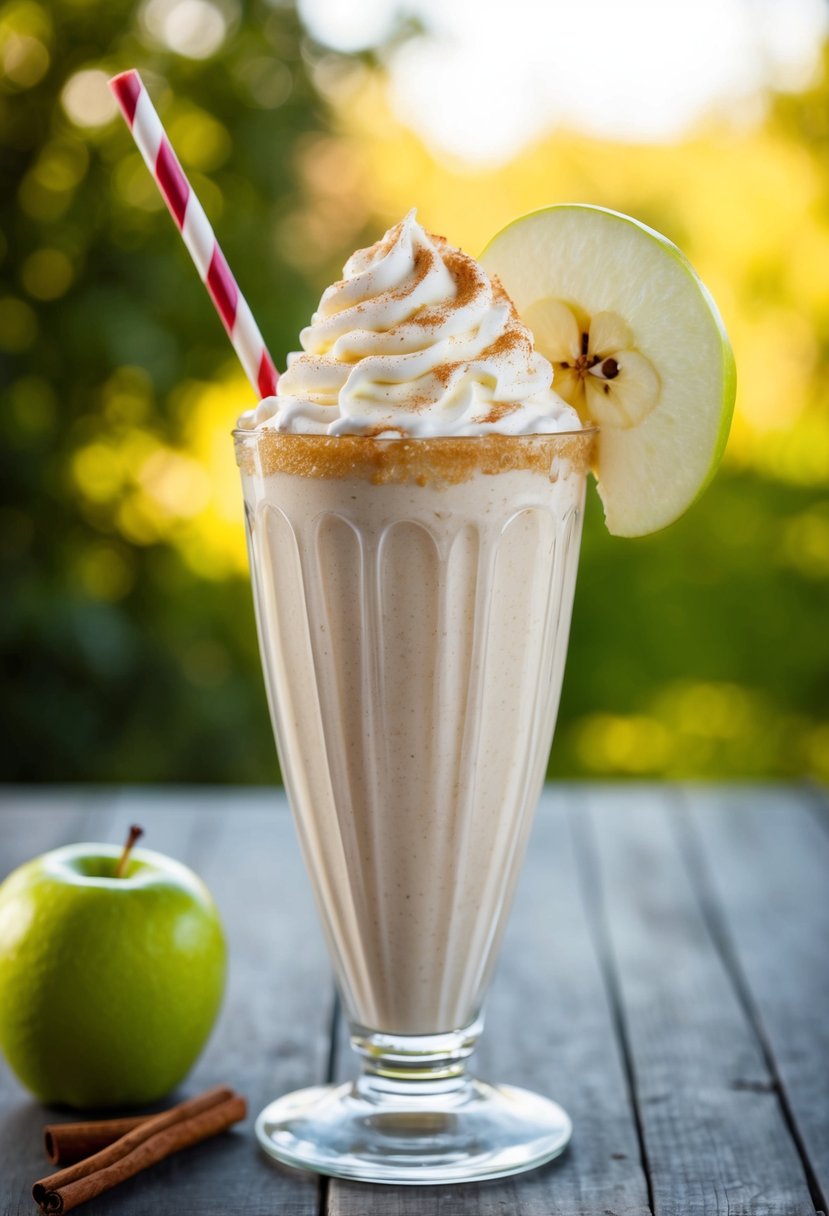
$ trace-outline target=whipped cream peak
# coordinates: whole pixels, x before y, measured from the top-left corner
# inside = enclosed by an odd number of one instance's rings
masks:
[[[533,348],[533,339],[498,280],[489,278],[477,262],[439,237],[424,232],[413,210],[372,246],[356,251],[346,262],[342,279],[325,290],[310,323],[299,335],[303,351],[290,354],[276,393],[239,418],[240,428],[270,427],[284,432],[419,437],[454,435],[541,433],[581,429],[578,415],[552,389],[552,365]]]

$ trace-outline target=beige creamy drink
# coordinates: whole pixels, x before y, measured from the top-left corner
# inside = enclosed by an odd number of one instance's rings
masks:
[[[476,1018],[496,953],[547,762],[567,645],[590,437],[550,388],[551,372],[503,293],[472,260],[422,232],[411,215],[375,246],[352,257],[342,282],[329,289],[274,397],[241,420],[238,437],[263,665],[283,771],[348,1015],[357,1026],[397,1035],[427,1035],[465,1027]]]
[[[426,1034],[466,1026],[477,1014],[514,886],[547,761],[565,657],[577,559],[587,440],[579,436],[509,439],[515,467],[486,472],[486,460],[462,470],[464,480],[442,477],[422,450],[417,453],[424,485],[408,479],[376,484],[370,468],[361,476],[327,475],[323,458],[309,474],[281,471],[301,437],[273,435],[245,440],[243,474],[263,661],[285,778],[349,1016],[364,1027],[405,1034]],[[491,445],[491,440],[420,440],[409,445],[423,447]],[[380,448],[385,441],[357,440],[357,445]]]

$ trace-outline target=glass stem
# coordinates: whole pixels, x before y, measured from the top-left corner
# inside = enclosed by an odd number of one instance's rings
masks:
[[[446,1096],[464,1093],[470,1084],[466,1063],[474,1050],[483,1028],[483,1015],[462,1029],[431,1035],[397,1035],[373,1031],[351,1024],[351,1045],[361,1060],[363,1070],[355,1085],[360,1095],[369,1101],[388,1102],[396,1098],[408,1101],[419,1098],[429,1099],[438,1094]]]

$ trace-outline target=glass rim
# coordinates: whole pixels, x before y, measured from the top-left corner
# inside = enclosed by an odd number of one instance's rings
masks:
[[[273,437],[289,440],[316,441],[320,440],[337,441],[341,440],[356,441],[378,444],[463,442],[478,443],[482,440],[516,441],[593,438],[598,434],[600,428],[594,424],[574,430],[505,434],[494,430],[475,435],[462,435],[444,434],[423,436],[405,435],[381,436],[362,434],[331,434],[327,432],[298,432],[280,431],[275,428],[265,427],[242,428],[234,427],[230,433],[234,440]]]

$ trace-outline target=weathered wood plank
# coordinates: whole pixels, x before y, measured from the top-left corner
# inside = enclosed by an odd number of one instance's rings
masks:
[[[0,791],[0,881],[23,862],[52,848],[81,839],[88,826],[100,821],[94,817],[99,812],[101,823],[117,797],[113,790],[91,790],[53,791],[48,788],[41,790],[30,787],[6,787]]]
[[[258,1150],[252,1130],[256,1115],[269,1100],[295,1087],[317,1083],[324,1077],[329,1048],[331,983],[330,973],[284,795],[271,791],[215,791],[177,794],[167,810],[162,803],[158,814],[167,821],[187,817],[192,851],[181,858],[199,870],[217,901],[227,933],[230,964],[229,989],[215,1033],[186,1086],[187,1093],[228,1081],[247,1096],[249,1118],[220,1144],[198,1146],[199,1161],[171,1161],[172,1174],[154,1176],[152,1189],[142,1187],[139,1206],[123,1216],[159,1211],[174,1198],[177,1211],[219,1216],[238,1211],[250,1216],[271,1216],[275,1211],[293,1216],[318,1216],[320,1183],[314,1176],[282,1169]],[[124,823],[135,821],[139,811],[128,802],[120,808]],[[153,836],[153,819],[147,818],[149,843]]]
[[[178,857],[201,873],[217,900],[227,933],[231,961],[228,991],[219,1023],[201,1059],[174,1099],[225,1080],[248,1096],[250,1118],[231,1133],[160,1164],[118,1190],[118,1211],[125,1216],[141,1216],[174,1210],[184,1216],[226,1216],[227,1212],[244,1211],[247,1216],[318,1216],[319,1184],[315,1177],[281,1169],[259,1152],[252,1134],[253,1118],[269,1099],[296,1086],[315,1083],[323,1078],[328,1054],[331,986],[328,966],[284,797],[272,791],[197,791],[191,793],[163,792],[125,796],[112,815],[92,822],[86,837],[119,839],[129,822],[141,822],[147,831],[146,845]],[[34,1160],[27,1160],[10,1186],[4,1216],[33,1211],[28,1187],[43,1168],[36,1136],[48,1113],[17,1089],[0,1142],[28,1153],[34,1144]],[[114,1211],[115,1198],[106,1195],[84,1208],[92,1216]],[[67,834],[57,815],[54,835]]]
[[[828,1164],[826,1076],[827,827],[802,798],[792,818],[784,791],[762,797],[781,809],[755,816],[759,797],[752,791],[691,795],[688,832],[662,813],[666,789],[592,789],[585,815],[573,790],[566,792],[579,845],[574,858],[561,791],[541,810],[492,997],[479,1071],[550,1093],[569,1109],[575,1124],[574,1144],[559,1163],[514,1179],[456,1188],[374,1188],[335,1183],[321,1189],[312,1177],[281,1169],[257,1152],[250,1125],[161,1165],[118,1192],[118,1211],[133,1216],[171,1210],[182,1213],[316,1214],[322,1195],[332,1216],[513,1213],[523,1216],[643,1216],[649,1209],[612,1018],[617,1013],[625,1030],[658,1216],[729,1212],[729,1216],[813,1216],[815,1209],[774,1085],[778,1074],[792,1120],[814,1167],[817,1202]],[[120,840],[129,821],[143,822],[147,846],[179,857],[204,875],[222,910],[231,947],[231,987],[217,1031],[181,1095],[227,1079],[249,1095],[252,1117],[274,1094],[321,1079],[327,1063],[330,984],[324,950],[288,815],[272,792],[190,791],[130,794],[113,802],[108,792],[7,791],[0,806],[0,876],[28,857],[73,838]],[[0,1216],[33,1212],[29,1184],[42,1169],[38,1134],[48,1112],[26,1096],[0,1061]],[[579,866],[598,921],[586,916],[576,872]],[[89,1216],[116,1210],[114,1196],[88,1206]],[[606,978],[596,957],[605,936],[609,966]]]
[[[668,805],[664,791],[633,789],[594,791],[589,798],[589,823],[599,862],[593,878],[617,988],[620,1013],[628,1044],[656,1216],[815,1216],[798,1152],[789,1133],[759,1043],[706,924],[669,818],[677,809]]]
[[[689,790],[687,798],[691,822],[701,848],[703,865],[699,874],[703,896],[724,951],[737,972],[747,1005],[766,1045],[789,1114],[810,1165],[815,1201],[826,1210],[829,1192],[829,835],[816,817],[809,792],[799,795],[790,789]]]
[[[45,790],[7,789],[0,800],[0,881],[26,860],[59,845],[94,836],[99,826],[109,822],[113,795],[111,791],[74,791],[67,793]],[[46,1119],[46,1109],[32,1099],[17,1081],[0,1054],[0,1213],[4,1216],[31,1216],[34,1207],[31,1195],[31,1183],[44,1173],[46,1162],[42,1151],[41,1130]]]
[[[636,1133],[606,991],[586,919],[565,812],[565,802],[579,798],[574,790],[545,793],[536,821],[498,971],[488,1003],[487,1024],[476,1066],[482,1076],[529,1087],[559,1100],[574,1120],[574,1137],[564,1157],[528,1174],[482,1184],[451,1187],[372,1187],[334,1181],[329,1185],[329,1216],[416,1216],[505,1216],[607,1216],[644,1216],[649,1212],[646,1182],[640,1165]],[[348,1051],[339,1061],[340,1076],[352,1076],[353,1064]]]

